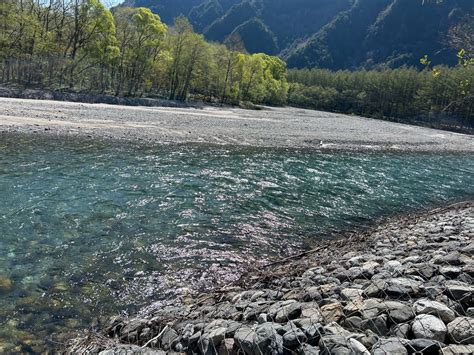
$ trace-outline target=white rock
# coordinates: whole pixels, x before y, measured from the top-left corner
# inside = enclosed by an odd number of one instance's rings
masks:
[[[432,315],[423,314],[417,316],[414,321],[412,325],[412,330],[415,338],[429,339],[444,342],[447,332],[447,328],[443,322],[438,318]]]

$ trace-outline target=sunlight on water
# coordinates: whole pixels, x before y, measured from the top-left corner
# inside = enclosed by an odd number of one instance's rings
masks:
[[[106,316],[125,310],[132,312],[154,300],[166,300],[184,292],[212,286],[214,280],[234,281],[246,263],[263,263],[270,258],[281,257],[309,246],[320,238],[369,223],[378,217],[474,196],[474,160],[469,154],[323,153],[311,151],[193,146],[172,146],[138,147],[130,144],[1,135],[0,140],[0,348],[27,351],[40,351],[52,333],[89,326],[99,314]]]

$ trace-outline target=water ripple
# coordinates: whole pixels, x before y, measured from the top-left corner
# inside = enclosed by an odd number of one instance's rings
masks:
[[[313,152],[315,151],[193,146],[162,146],[146,147],[75,140],[64,140],[2,135],[0,163],[0,280],[10,279],[12,287],[0,286],[0,343],[10,344],[12,349],[27,351],[40,350],[44,345],[43,340],[56,331],[87,326],[98,315],[109,315],[124,309],[132,312],[142,305],[211,286],[217,280],[231,281],[237,278],[246,264],[259,265],[271,258],[285,256],[309,246],[318,239],[368,223],[381,216],[424,207],[474,195],[474,160],[467,154]]]

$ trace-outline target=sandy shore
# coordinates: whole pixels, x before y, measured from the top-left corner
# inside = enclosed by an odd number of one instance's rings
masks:
[[[124,106],[5,98],[0,98],[0,132],[35,133],[54,135],[87,136],[101,138],[137,141],[152,143],[207,143],[212,144],[329,149],[347,149],[427,151],[474,151],[474,136],[353,116],[293,108],[268,108],[258,111],[229,108],[220,109],[215,107],[193,108],[168,108]]]

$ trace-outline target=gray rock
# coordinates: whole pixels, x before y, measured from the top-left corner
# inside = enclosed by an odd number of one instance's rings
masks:
[[[393,326],[392,326],[390,330],[390,334],[395,337],[400,338],[408,338],[411,328],[409,324],[397,324]]]
[[[361,298],[364,292],[362,291],[364,290],[353,288],[345,288],[341,290],[341,295],[342,299],[349,301],[351,301],[356,300]]]
[[[332,322],[327,325],[323,327],[323,331],[324,335],[336,335],[340,336],[349,337],[352,335],[349,331],[343,328],[342,326],[335,322]]]
[[[257,302],[253,302],[249,304],[244,308],[243,315],[243,319],[248,321],[255,320],[257,319],[258,315],[262,313],[266,310],[268,306],[268,302],[264,301],[259,301]]]
[[[463,355],[474,354],[474,345],[449,345],[449,346],[442,348],[441,354],[446,355]]]
[[[342,304],[338,302],[334,302],[321,307],[320,311],[322,316],[327,323],[333,322],[337,322],[343,315],[343,309]]]
[[[458,317],[447,325],[448,337],[453,343],[462,344],[474,344],[474,318],[468,317]]]
[[[322,299],[322,297],[319,291],[319,288],[314,286],[312,287],[307,288],[303,294],[303,297],[302,297],[305,302],[316,301],[321,301]]]
[[[379,315],[382,311],[380,311],[384,308],[381,306],[381,300],[377,299],[368,299],[363,302],[363,305],[361,311],[362,316],[366,319],[370,319],[375,317]]]
[[[143,329],[148,327],[148,322],[147,320],[139,319],[133,319],[129,321],[125,324],[125,326],[121,329],[120,334],[120,338],[125,341],[128,342],[134,342],[138,341],[139,337],[139,335]]]
[[[344,328],[348,329],[349,330],[354,331],[358,330],[363,329],[364,321],[362,318],[355,316],[345,318],[342,324]]]
[[[450,298],[454,300],[459,301],[466,305],[471,306],[473,302],[474,292],[474,286],[467,284],[463,282],[455,281],[447,281],[445,285],[445,289],[444,294]]]
[[[257,320],[259,324],[266,323],[268,320],[268,315],[265,313],[261,313],[257,318]]]
[[[188,338],[187,343],[185,340],[185,345],[186,345],[191,349],[196,349],[199,343],[200,338],[201,340],[202,333],[203,332],[199,331]]]
[[[369,330],[366,330],[363,336],[359,338],[356,339],[361,342],[367,349],[371,349],[379,340],[379,338],[376,334]]]
[[[308,339],[308,341],[312,342],[320,339],[319,338],[319,337],[322,330],[322,325],[319,323],[314,321],[310,318],[302,318],[304,319],[300,319],[294,320],[294,323],[304,332]]]
[[[382,295],[384,291],[388,286],[388,282],[384,279],[373,279],[369,285],[365,288],[364,293],[367,297],[377,297]]]
[[[303,344],[300,348],[298,352],[299,355],[319,355],[320,353],[320,351],[318,347],[312,346],[307,344]]]
[[[412,319],[415,315],[411,307],[405,304],[400,302],[390,301],[384,301],[381,305],[387,312],[390,320],[394,323],[403,323],[408,321]]]
[[[407,350],[402,339],[396,338],[390,338],[386,339],[380,339],[372,348],[372,355],[402,355],[408,354]]]
[[[259,325],[256,330],[256,341],[257,349],[264,354],[279,354],[283,352],[283,339],[281,335],[279,335],[277,330],[279,326],[269,322]]]
[[[295,302],[282,307],[277,311],[274,318],[275,322],[282,323],[286,322],[293,319],[298,318],[301,313],[301,303],[297,302]]]
[[[394,272],[401,271],[403,268],[402,263],[396,260],[389,260],[391,261],[387,261],[383,266],[383,268],[390,272]]]
[[[247,354],[251,355],[270,354],[277,354],[283,352],[283,339],[278,333],[273,323],[266,323],[259,325],[255,331],[248,327],[242,327],[235,332],[234,339],[237,346]]]
[[[388,335],[389,331],[387,324],[388,317],[385,313],[376,317],[369,319],[363,320],[360,330],[366,330],[368,329],[374,332],[375,334],[383,336]]]
[[[428,339],[437,341],[444,342],[446,337],[447,329],[444,323],[438,318],[432,315],[423,314],[417,316],[413,322],[412,326],[412,330],[415,337],[416,338]]]
[[[173,345],[178,338],[178,336],[177,332],[173,329],[169,327],[163,332],[163,333],[160,338],[161,347],[165,350],[167,350],[171,349]]]
[[[396,298],[405,298],[413,296],[417,296],[420,295],[422,288],[422,282],[407,278],[394,278],[389,280],[388,285],[384,290],[385,294],[391,297]]]
[[[455,266],[463,264],[460,257],[460,253],[456,252],[452,252],[447,255],[434,258],[433,262],[436,264],[447,264]]]
[[[399,277],[386,280],[385,278],[381,279],[375,279],[371,280],[371,284],[363,292],[369,297],[376,297],[389,296],[395,298],[405,298],[415,296],[419,296],[422,290],[422,283],[419,281],[403,277]]]
[[[455,312],[448,307],[442,303],[434,301],[427,299],[420,299],[413,304],[413,309],[416,314],[429,314],[434,315],[440,318],[443,322],[448,323],[454,320],[456,316]]]
[[[474,262],[473,264],[472,262],[468,264],[463,266],[462,268],[462,272],[467,274],[472,277],[474,277]]]
[[[414,314],[410,306],[401,302],[380,300],[381,299],[368,299],[364,301],[361,312],[363,317],[367,319],[372,319],[379,315],[386,313],[390,319],[394,323],[400,323],[405,322],[413,318]]]
[[[251,328],[247,327],[242,327],[237,330],[234,336],[234,340],[236,341],[236,344],[245,354],[252,355],[256,354],[259,355],[260,353],[257,347],[257,334]]]
[[[437,267],[427,264],[423,263],[425,264],[415,264],[405,269],[404,274],[406,275],[419,276],[426,280],[430,279],[434,276],[437,271]]]
[[[311,321],[317,322],[321,322],[323,319],[322,315],[318,306],[317,305],[310,306],[306,304],[305,306],[304,304],[301,310],[301,314],[300,317],[303,318],[309,318],[313,320]]]
[[[217,349],[218,347],[225,338],[226,332],[226,328],[222,327],[220,327],[212,330],[208,333],[203,334],[200,340],[199,341],[199,347],[201,351],[203,354],[207,354],[211,349]]]
[[[454,279],[459,276],[461,272],[461,268],[454,266],[444,266],[446,267],[442,267],[439,269],[439,273],[443,276],[448,279]]]
[[[238,353],[236,349],[235,348],[235,340],[232,338],[228,338],[230,339],[224,339],[224,340],[217,349],[217,354],[234,355],[238,355]]]
[[[350,338],[348,341],[349,348],[350,348],[353,354],[360,355],[370,355],[370,353],[364,345],[357,340],[353,338]]]
[[[350,355],[353,353],[349,347],[349,343],[344,336],[336,335],[326,335],[321,338],[319,342],[320,352],[321,355]]]
[[[426,339],[414,339],[409,342],[407,347],[410,353],[417,353],[429,355],[430,354],[434,354],[436,355],[440,353],[440,351],[444,345],[444,344],[434,340]]]
[[[295,327],[291,330],[287,332],[283,335],[283,345],[287,348],[294,348],[298,346],[307,341],[307,338],[304,332],[300,329]]]

